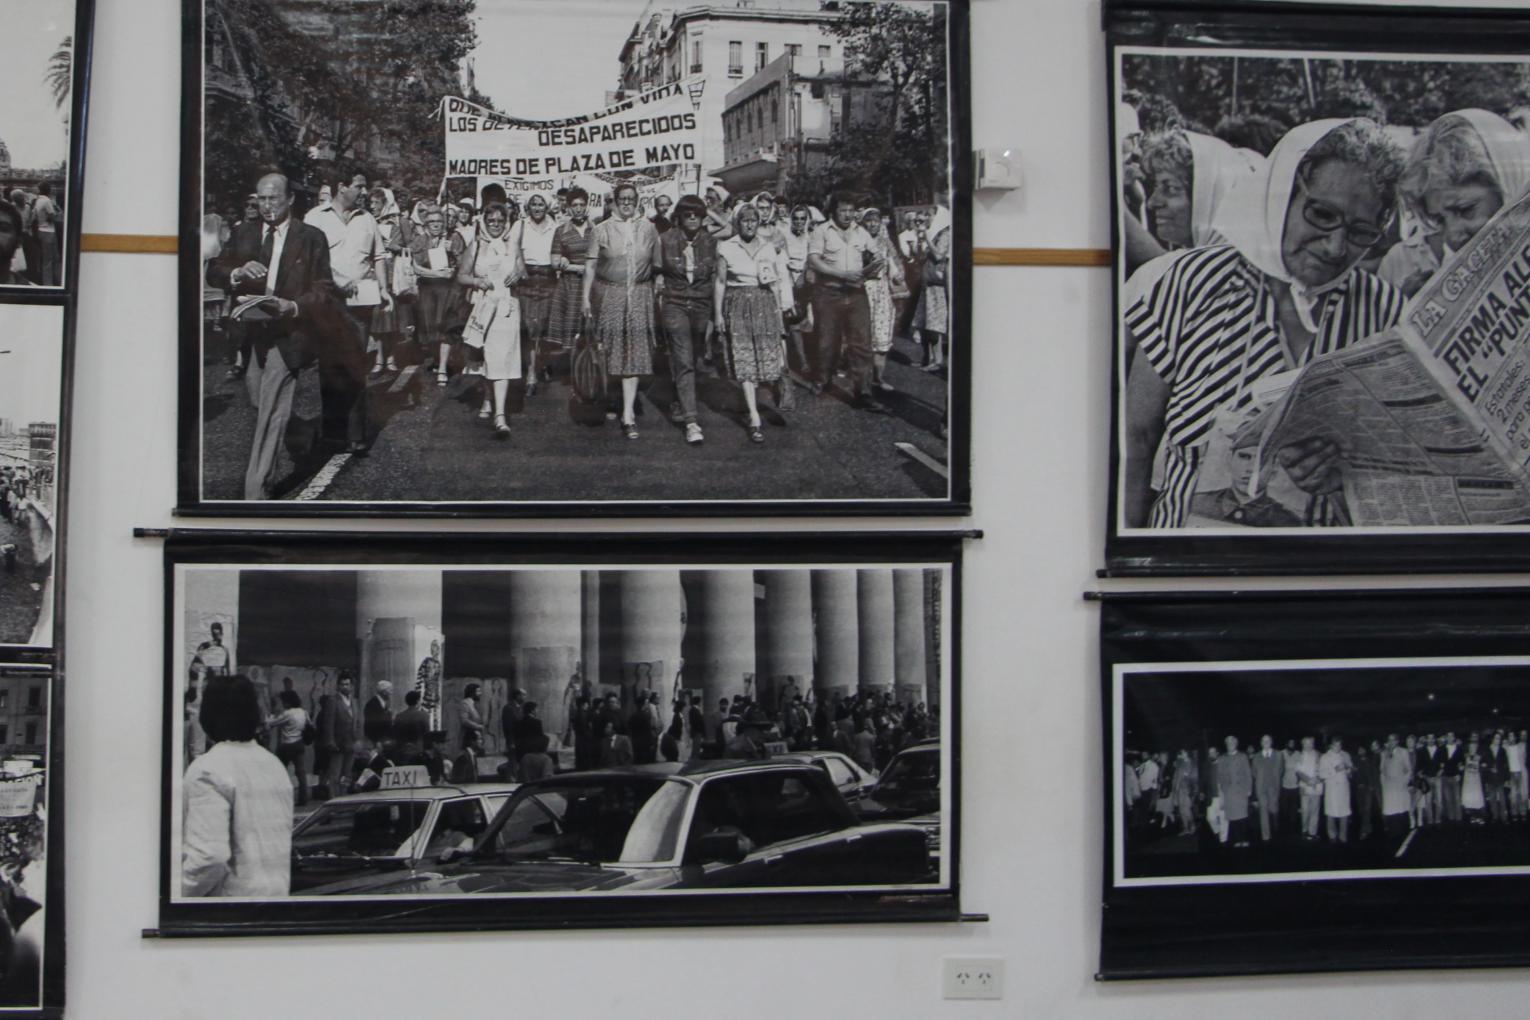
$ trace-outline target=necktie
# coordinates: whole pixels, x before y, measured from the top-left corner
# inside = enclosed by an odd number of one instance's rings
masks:
[[[261,263],[270,269],[274,251],[274,227],[268,224],[264,227],[260,258]]]

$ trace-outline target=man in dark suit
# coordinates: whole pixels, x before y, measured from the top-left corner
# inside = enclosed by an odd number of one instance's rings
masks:
[[[1464,772],[1465,751],[1453,732],[1447,732],[1444,743],[1440,750],[1439,772],[1441,779],[1442,802],[1440,812],[1441,821],[1449,823],[1460,823],[1463,819],[1461,800],[1462,779]]]
[[[321,231],[291,219],[293,199],[287,177],[271,173],[260,179],[256,191],[261,219],[240,224],[223,255],[208,266],[206,282],[239,298],[267,296],[260,317],[252,314],[242,318],[252,347],[252,360],[244,379],[257,415],[245,483],[245,500],[270,500],[279,452],[290,416],[300,370],[313,363],[326,323],[332,322],[338,301],[330,265],[328,240]]]
[[[1275,750],[1272,736],[1266,734],[1261,737],[1261,747],[1251,761],[1254,784],[1254,795],[1257,805],[1262,841],[1269,841],[1278,830],[1282,779],[1284,760],[1281,754]]]
[[[363,705],[363,736],[373,748],[378,748],[391,736],[393,719],[388,700],[391,696],[392,684],[385,679],[375,684],[375,694]]]

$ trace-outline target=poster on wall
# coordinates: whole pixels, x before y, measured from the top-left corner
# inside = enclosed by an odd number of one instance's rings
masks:
[[[54,670],[42,664],[0,663],[0,866],[0,1017],[60,1016],[63,993],[63,855],[54,832],[61,832],[63,767],[60,757],[54,754],[55,714]]]
[[[470,0],[443,8],[433,0],[401,0],[376,10],[255,0],[184,0],[179,512],[198,515],[963,514],[969,506],[970,196],[968,0],[789,0],[676,8],[641,0]]]
[[[1114,397],[1107,564],[1112,573],[1455,569],[1518,569],[1530,553],[1530,336],[1525,257],[1530,248],[1530,21],[1521,12],[1362,10],[1293,5],[1174,5],[1129,0],[1108,4],[1115,293]]]
[[[173,534],[165,549],[167,594],[164,805],[159,935],[176,936],[675,925],[957,920],[958,903],[960,536],[938,533],[779,540],[598,535],[525,541],[297,533],[277,545],[253,536],[211,531]],[[231,673],[205,670],[211,621],[219,621]]]
[[[1102,612],[1106,833],[1100,977],[1108,979],[1457,966],[1523,966],[1530,954],[1522,918],[1530,906],[1526,752],[1530,745],[1530,591],[1501,589],[1106,595]]]

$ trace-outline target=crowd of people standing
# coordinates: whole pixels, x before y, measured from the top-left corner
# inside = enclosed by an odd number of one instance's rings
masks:
[[[227,336],[231,379],[245,379],[257,416],[244,498],[269,499],[273,494],[276,446],[286,425],[297,371],[317,362],[323,408],[321,440],[358,457],[367,454],[376,424],[368,408],[367,378],[416,366],[437,385],[477,400],[477,418],[499,440],[511,436],[512,385],[528,399],[569,365],[581,342],[592,346],[609,390],[606,412],[627,439],[638,439],[639,393],[670,395],[668,414],[690,445],[705,438],[696,392],[697,374],[708,369],[742,390],[745,428],[752,442],[764,442],[757,394],[766,389],[781,413],[795,408],[794,386],[821,395],[844,373],[846,396],[857,409],[885,414],[886,364],[895,334],[920,338],[927,370],[941,371],[948,353],[951,222],[945,206],[910,212],[895,234],[885,213],[846,193],[828,197],[824,212],[763,193],[748,201],[713,187],[675,202],[660,194],[645,205],[635,183],[618,183],[593,217],[591,195],[579,187],[517,201],[496,184],[454,203],[412,199],[359,174],[322,189],[314,206],[299,216],[294,188],[284,176],[263,176],[240,214],[206,217],[203,234],[209,322]],[[280,264],[289,247],[306,257]]]
[[[19,286],[60,286],[62,282],[62,249],[63,213],[50,182],[44,181],[31,188],[14,188],[6,194],[0,194],[0,228],[0,285]],[[6,236],[14,230],[14,238]]]
[[[1378,837],[1398,838],[1417,828],[1442,824],[1503,825],[1530,819],[1530,799],[1526,755],[1530,732],[1500,728],[1469,733],[1464,743],[1455,732],[1387,736],[1356,744],[1351,754],[1341,736],[1330,737],[1320,752],[1316,736],[1289,739],[1281,749],[1268,734],[1245,744],[1235,735],[1226,737],[1222,748],[1127,753],[1123,775],[1123,822],[1129,834],[1150,835],[1155,830],[1189,836],[1207,831],[1218,842],[1236,849],[1250,847],[1255,837],[1266,843],[1284,833],[1338,844]]]

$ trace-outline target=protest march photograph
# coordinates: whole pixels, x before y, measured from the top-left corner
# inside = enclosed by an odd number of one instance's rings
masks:
[[[1127,664],[1115,666],[1114,877],[1118,887],[1338,879],[1530,874],[1530,813],[1527,809],[1526,755],[1530,710],[1530,659],[1509,657]]]
[[[966,4],[934,0],[735,0],[689,5],[650,0],[381,0],[337,6],[290,0],[187,0],[187,54],[201,69],[198,93],[185,94],[180,507],[217,513],[258,504],[261,513],[551,513],[855,509],[954,513],[967,504],[965,405],[967,265]]]
[[[65,207],[69,186],[70,117],[73,106],[73,38],[77,14],[73,0],[11,0],[4,7],[5,30],[0,35],[0,94],[6,98],[0,117],[0,287],[62,287],[65,267]]]
[[[61,887],[61,880],[49,877],[49,816],[58,807],[50,799],[51,668],[39,665],[0,664],[0,1013],[33,1009],[42,1005],[45,967],[50,985],[62,979],[62,918],[45,935],[48,892]]]
[[[1116,223],[1118,232],[1113,534],[1254,534],[1336,528],[1352,534],[1505,532],[1530,526],[1530,134],[1530,63],[1519,57],[1303,50],[1303,33],[1290,24],[1276,34],[1295,38],[1288,50],[1116,45],[1112,51]]]
[[[53,628],[57,453],[62,397],[64,311],[57,306],[0,304],[0,645],[52,647]]]
[[[259,564],[224,561],[215,553],[174,562],[166,707],[167,908],[249,921],[251,933],[280,916],[265,909],[280,901],[296,911],[375,900],[373,919],[399,913],[398,898],[491,900],[744,892],[774,895],[833,890],[913,896],[951,891],[954,880],[953,566],[940,560],[626,563],[620,561],[518,565],[490,562],[344,562],[346,548],[320,546],[322,563],[298,551]],[[545,899],[536,923],[553,927],[574,915]],[[218,913],[239,902],[262,905],[248,915]],[[826,916],[853,920],[853,908],[830,905]],[[732,923],[751,923],[747,906]]]

